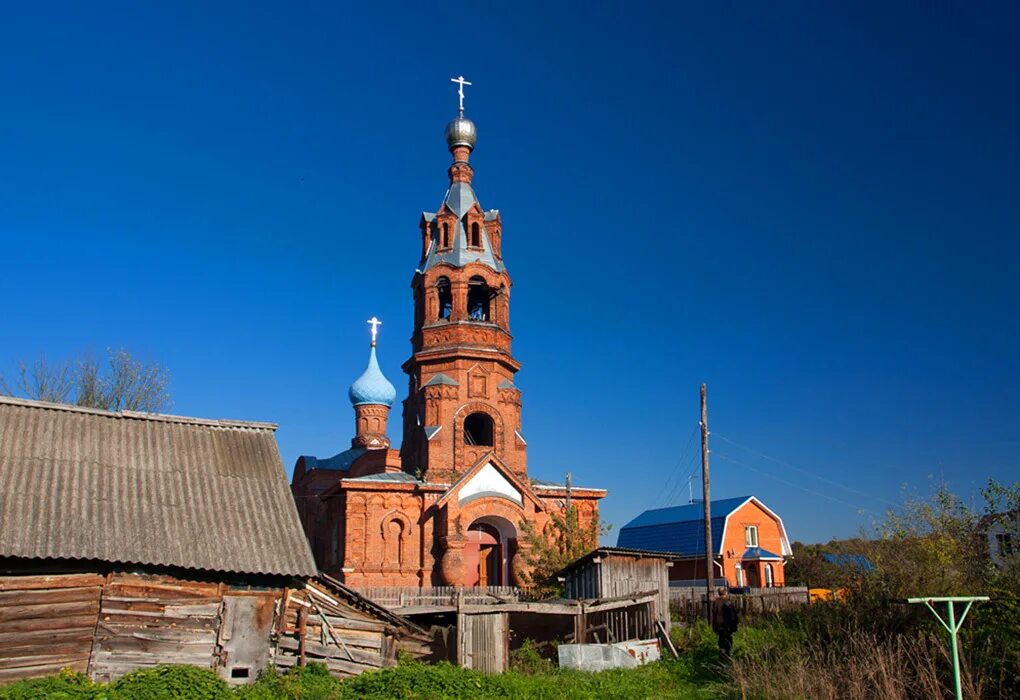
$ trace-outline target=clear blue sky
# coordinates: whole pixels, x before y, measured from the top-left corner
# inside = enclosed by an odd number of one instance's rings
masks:
[[[447,182],[443,127],[456,111],[454,75],[471,79],[466,108],[479,127],[475,185],[483,206],[503,211],[505,256],[514,279],[512,318],[532,476],[609,488],[603,515],[618,528],[645,508],[687,501],[686,476],[696,464],[698,385],[709,385],[715,497],[756,494],[783,515],[793,538],[814,541],[853,534],[907,488],[924,493],[939,478],[970,498],[988,477],[1012,481],[1020,477],[1020,242],[1020,107],[1017,6],[772,3],[695,8],[674,4],[482,4],[284,3],[257,8],[249,4],[8,5],[0,37],[0,373],[44,352],[53,360],[114,346],[170,367],[177,414],[274,421],[288,470],[300,454],[331,455],[349,446],[354,422],[345,391],[367,361],[367,317],[382,317],[380,362],[402,396],[412,319],[410,283],[420,250],[417,217],[440,204]]]

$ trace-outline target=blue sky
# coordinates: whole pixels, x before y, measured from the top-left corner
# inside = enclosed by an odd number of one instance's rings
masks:
[[[645,508],[687,502],[687,477],[697,465],[698,386],[709,384],[715,497],[755,494],[783,515],[792,538],[813,542],[856,533],[907,489],[923,493],[941,479],[969,499],[989,477],[1012,481],[1020,476],[1020,276],[1017,271],[1020,212],[1020,108],[1016,6],[782,5],[544,4],[174,4],[161,8],[94,4],[8,6],[0,36],[0,374],[41,353],[54,360],[115,346],[170,367],[177,414],[274,421],[287,469],[300,454],[330,455],[348,447],[354,424],[345,391],[367,361],[367,317],[382,318],[380,363],[403,396],[412,317],[409,283],[419,255],[417,217],[440,204],[447,182],[443,126],[456,113],[455,74],[471,79],[466,110],[479,126],[475,186],[482,205],[503,212],[505,258],[513,276],[512,319],[532,477],[608,487],[603,516],[618,528]]]

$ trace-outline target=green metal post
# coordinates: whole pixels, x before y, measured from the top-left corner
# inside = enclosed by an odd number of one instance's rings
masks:
[[[955,618],[955,605],[954,601],[948,601],[947,605],[948,611],[948,616],[951,640],[953,669],[954,677],[955,696],[956,700],[963,700],[962,689],[960,675],[958,641],[958,629]]]
[[[987,596],[958,596],[950,597],[910,598],[905,601],[912,604],[924,604],[950,634],[953,667],[955,700],[963,700],[962,687],[960,674],[958,634],[968,613],[974,602],[981,602],[990,600]],[[938,602],[945,602],[947,606],[947,620],[943,620],[932,605]],[[955,602],[963,602],[967,604],[957,622],[955,615]]]

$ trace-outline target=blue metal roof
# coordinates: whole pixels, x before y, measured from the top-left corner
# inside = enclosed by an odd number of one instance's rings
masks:
[[[363,448],[353,448],[342,452],[330,458],[324,459],[318,459],[312,456],[304,456],[306,470],[310,471],[314,469],[348,471],[356,459],[367,451]]]
[[[821,557],[825,561],[836,566],[850,568],[856,568],[863,572],[870,572],[875,568],[868,558],[863,555],[822,553]]]
[[[766,560],[770,559],[777,560],[782,560],[782,557],[760,547],[753,547],[746,549],[741,558],[747,560]]]
[[[650,510],[644,512],[621,528],[616,546],[674,553],[684,555],[694,555],[703,554],[705,545],[704,522],[704,503],[695,503],[687,505]],[[711,503],[712,518],[711,527],[713,553],[719,554],[721,546],[722,531],[727,516],[748,500],[750,495],[737,498],[721,499]]]

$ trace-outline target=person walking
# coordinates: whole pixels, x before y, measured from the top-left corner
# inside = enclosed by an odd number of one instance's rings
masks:
[[[739,623],[737,610],[725,587],[718,588],[717,596],[712,604],[711,625],[717,635],[721,658],[725,661],[730,661],[734,634],[737,630]]]

